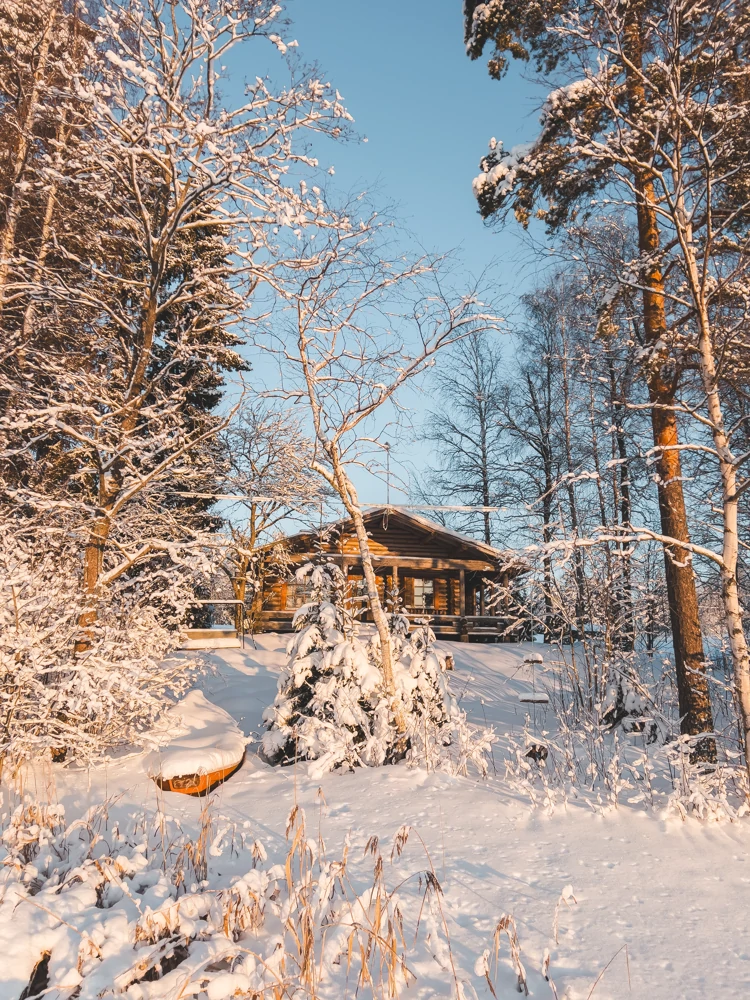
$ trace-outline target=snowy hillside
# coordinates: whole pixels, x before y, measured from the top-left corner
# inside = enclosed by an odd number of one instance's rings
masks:
[[[67,834],[65,852],[79,844],[74,876],[36,892],[9,885],[0,908],[1,996],[14,1000],[22,994],[42,952],[50,952],[48,997],[73,997],[70,968],[82,937],[92,942],[84,971],[81,997],[96,996],[114,981],[131,999],[246,996],[257,969],[226,934],[227,893],[265,877],[285,880],[283,865],[288,855],[287,820],[295,804],[305,811],[309,854],[340,860],[349,846],[346,880],[354,899],[373,884],[373,852],[382,852],[383,882],[389,893],[396,885],[408,958],[404,997],[492,997],[485,970],[498,997],[516,995],[519,966],[512,953],[513,924],[501,923],[497,968],[493,935],[502,917],[512,915],[530,996],[675,999],[720,995],[727,1000],[746,996],[750,973],[750,938],[736,927],[750,900],[750,835],[745,821],[710,824],[619,795],[617,806],[598,794],[532,804],[522,782],[508,782],[499,768],[502,739],[496,747],[497,773],[482,781],[398,766],[368,769],[311,780],[305,766],[274,768],[260,760],[252,743],[242,769],[214,794],[207,820],[202,800],[160,791],[146,775],[148,754],[133,754],[100,770],[30,772],[26,780],[38,800],[60,803],[68,826],[97,806],[97,816]],[[543,733],[546,708],[518,700],[544,684],[543,668],[523,664],[526,654],[546,647],[445,644],[457,664],[451,685],[474,723],[495,726],[500,736],[522,736],[527,712],[538,713],[532,733]],[[261,712],[272,702],[283,658],[284,638],[268,635],[242,650],[223,650],[208,657],[214,670],[201,684],[208,699],[229,712],[247,737],[260,732]],[[161,943],[164,978],[139,979],[129,966],[156,951],[132,951],[125,926],[165,907],[172,906],[170,952]],[[320,951],[317,988],[321,997],[353,996],[358,981],[338,923]],[[161,883],[157,845],[198,843],[203,830],[205,856],[190,868],[182,901],[193,899],[190,921]],[[209,906],[224,908],[224,930],[185,958],[176,941],[196,936],[194,922],[219,920]],[[104,883],[85,857],[118,856],[119,874]],[[48,839],[31,866],[37,871],[46,852],[64,839],[51,822]],[[265,950],[265,976],[278,939],[257,932]],[[19,846],[6,834],[6,847],[19,865]],[[399,830],[404,850],[391,854]],[[431,871],[441,886],[431,892],[429,875]]]

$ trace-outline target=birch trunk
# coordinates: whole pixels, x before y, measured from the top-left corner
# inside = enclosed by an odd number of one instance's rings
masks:
[[[545,490],[542,502],[542,533],[544,546],[543,565],[544,587],[544,616],[544,643],[553,643],[554,633],[554,614],[552,594],[552,588],[553,576],[550,549],[553,533],[552,526],[552,509],[553,471],[550,457],[545,452],[544,461]]]
[[[622,612],[619,596],[614,577],[612,554],[609,541],[603,545],[607,570],[607,585],[604,600],[606,629],[605,636],[606,651],[609,657],[614,646],[619,644],[619,636]],[[589,421],[593,463],[596,474],[596,486],[599,505],[600,518],[602,526],[608,526],[608,516],[601,472],[598,435],[596,425],[596,406],[592,374],[589,370],[587,374],[589,389]],[[595,682],[594,699],[598,701],[599,692],[598,685],[604,686],[604,678],[599,676],[598,666],[594,674]]]
[[[253,556],[248,553],[254,553],[257,540],[257,532],[256,525],[257,515],[256,504],[252,502],[250,506],[248,546],[244,537],[242,541],[242,547],[245,552],[238,557],[235,568],[235,572],[231,582],[233,592],[235,600],[242,601],[242,607],[235,607],[235,627],[239,630],[242,625],[242,619],[245,613],[245,601],[247,589],[247,572]],[[251,620],[254,620],[254,606],[251,610]],[[255,595],[253,595],[253,607],[255,604]]]
[[[329,452],[332,462],[335,486],[353,523],[357,538],[370,607],[380,642],[383,680],[385,691],[390,700],[398,730],[402,733],[406,731],[406,722],[402,704],[396,692],[389,632],[387,618],[379,598],[376,577],[364,522],[355,488],[345,471],[333,446]]]
[[[687,265],[688,277],[697,307],[699,326],[699,367],[707,404],[712,436],[718,459],[722,485],[722,510],[723,520],[721,576],[725,623],[730,643],[736,694],[744,746],[746,766],[750,773],[750,654],[744,630],[742,609],[737,578],[738,548],[738,492],[736,464],[725,425],[719,392],[711,325],[703,287],[698,270],[690,227],[686,226],[679,236]]]
[[[566,469],[567,473],[566,486],[570,511],[570,518],[574,547],[573,554],[576,591],[575,616],[579,641],[585,639],[585,579],[582,550],[577,546],[579,535],[579,522],[575,489],[573,481],[574,469],[572,445],[569,378],[568,365],[568,346],[566,336],[565,318],[562,316],[561,329],[561,365],[564,417],[564,434]]]
[[[478,412],[480,427],[480,446],[482,491],[483,505],[488,508],[491,503],[490,476],[489,469],[488,426],[488,415],[483,401],[479,399]],[[483,513],[484,531],[484,540],[487,545],[491,545],[491,525],[490,512],[486,509]]]
[[[610,403],[613,414],[614,434],[612,442],[612,460],[618,464],[612,466],[612,487],[615,523],[619,510],[620,525],[627,530],[631,523],[630,481],[628,456],[622,416],[624,405],[618,391],[614,367],[610,359],[608,366],[610,385]],[[633,651],[635,647],[635,636],[636,632],[632,594],[631,571],[630,563],[631,549],[630,544],[621,540],[618,544],[618,551],[622,566],[623,580],[620,602],[623,616],[622,650]]]

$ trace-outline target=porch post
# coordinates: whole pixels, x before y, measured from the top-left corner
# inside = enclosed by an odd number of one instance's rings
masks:
[[[460,619],[458,628],[459,634],[459,640],[462,642],[469,642],[469,626],[466,617],[466,585],[465,568],[459,569],[459,597]]]
[[[392,588],[400,593],[399,587],[398,576],[398,565],[391,566],[392,582]]]

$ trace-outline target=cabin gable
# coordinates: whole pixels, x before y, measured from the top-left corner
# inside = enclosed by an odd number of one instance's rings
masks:
[[[471,539],[463,538],[435,523],[430,525],[400,512],[378,510],[366,514],[364,520],[368,532],[369,548],[375,562],[384,564],[389,561],[415,561],[425,568],[431,563],[435,569],[446,568],[453,562],[475,570],[494,571],[500,553],[487,546],[479,545]],[[339,563],[344,559],[359,560],[359,546],[353,527],[346,521],[339,526],[334,526],[323,550]],[[299,556],[311,559],[314,548],[315,536],[312,532],[293,536],[287,543],[292,559],[296,562]]]

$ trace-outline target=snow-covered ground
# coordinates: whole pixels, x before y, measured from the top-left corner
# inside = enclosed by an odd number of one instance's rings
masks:
[[[493,952],[493,930],[504,913],[514,917],[531,995],[549,997],[555,993],[541,973],[546,951],[550,952],[549,975],[559,998],[643,998],[671,1000],[720,996],[725,1000],[745,998],[750,991],[750,826],[747,820],[713,825],[647,810],[640,804],[598,807],[588,796],[549,808],[532,808],[528,796],[507,784],[500,770],[483,781],[392,766],[310,780],[305,765],[274,769],[258,758],[251,743],[243,768],[215,793],[213,830],[261,840],[271,861],[282,861],[287,851],[286,820],[295,803],[305,808],[309,836],[323,835],[329,857],[340,857],[345,839],[358,865],[369,837],[379,837],[389,884],[427,867],[425,848],[443,889],[442,901],[457,978],[466,984],[464,996],[492,996],[476,961],[486,947]],[[108,798],[112,816],[133,817],[160,808],[186,831],[199,829],[201,801],[159,790],[144,772],[145,755],[132,755],[99,770],[77,772],[60,767],[27,775],[27,787],[40,798],[62,803],[68,822]],[[531,691],[530,667],[523,660],[533,647],[523,645],[442,645],[455,657],[454,690],[472,721],[521,733],[530,705],[519,702],[519,695]],[[260,731],[262,710],[273,700],[285,639],[270,635],[257,638],[257,648],[220,650],[207,656],[214,670],[200,682],[208,699],[229,712],[247,736]],[[423,998],[451,995],[454,976],[444,943],[425,915],[419,932],[428,942],[411,967],[418,979],[405,995]],[[208,883],[224,886],[244,870],[230,848],[209,856]],[[518,995],[506,938],[494,983],[498,997]],[[0,962],[0,997],[15,1000],[29,978],[13,978],[11,966]],[[23,925],[17,923],[14,934],[0,933],[0,948],[5,956],[23,953]],[[390,862],[390,843],[405,823],[414,829],[402,856]],[[536,705],[538,730],[544,726],[545,707]]]

